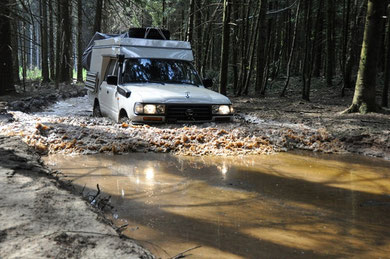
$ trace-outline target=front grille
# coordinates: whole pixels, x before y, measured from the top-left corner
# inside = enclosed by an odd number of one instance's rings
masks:
[[[166,106],[166,117],[167,121],[208,121],[212,119],[211,105],[198,105],[178,104],[171,104]]]

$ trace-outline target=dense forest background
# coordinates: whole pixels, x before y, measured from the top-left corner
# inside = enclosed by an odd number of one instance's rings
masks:
[[[83,71],[80,58],[86,45],[95,32],[117,34],[125,32],[131,27],[157,27],[171,30],[172,39],[191,41],[194,50],[196,67],[204,78],[212,78],[221,93],[239,96],[248,95],[259,97],[265,96],[275,81],[284,81],[279,96],[285,96],[292,77],[301,77],[302,99],[310,101],[311,85],[314,78],[325,78],[324,87],[333,87],[343,96],[346,90],[356,87],[355,96],[350,111],[364,112],[377,110],[375,99],[380,97],[382,107],[387,107],[390,78],[390,1],[383,0],[183,0],[6,0],[0,13],[1,40],[1,94],[13,90],[13,83],[24,85],[34,71],[42,83],[69,83],[74,79],[83,82]]]

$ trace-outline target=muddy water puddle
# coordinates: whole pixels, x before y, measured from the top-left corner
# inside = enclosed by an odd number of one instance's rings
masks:
[[[390,163],[379,159],[370,159],[358,156],[340,156],[287,153],[268,156],[224,157],[177,157],[166,154],[136,153],[122,156],[102,155],[78,156],[74,157],[54,155],[45,159],[52,168],[62,171],[80,189],[86,186],[86,191],[95,192],[97,183],[105,194],[112,196],[112,203],[116,209],[113,219],[118,226],[129,224],[124,234],[138,241],[158,257],[169,258],[189,249],[197,248],[184,253],[192,258],[318,258],[327,257],[390,258]]]

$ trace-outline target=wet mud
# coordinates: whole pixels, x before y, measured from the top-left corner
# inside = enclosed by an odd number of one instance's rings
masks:
[[[273,121],[263,121],[256,117],[244,114],[237,114],[234,122],[221,124],[209,123],[190,125],[186,124],[142,125],[117,124],[106,118],[91,118],[91,107],[86,96],[60,102],[43,112],[28,114],[20,112],[13,112],[13,122],[0,125],[3,134],[10,136],[17,136],[43,154],[63,153],[67,154],[74,153],[82,154],[101,153],[113,153],[146,152],[169,153],[194,156],[215,155],[229,155],[268,154],[280,151],[285,151],[297,148],[331,153],[336,152],[344,152],[342,143],[330,135],[326,130],[311,128],[301,124],[284,123]]]
[[[370,159],[363,157],[303,153],[282,153],[268,156],[202,157],[173,156],[168,154],[141,154],[135,153],[121,156],[105,155],[74,156],[52,155],[44,159],[51,167],[64,173],[64,179],[68,179],[78,188],[93,193],[98,183],[104,193],[111,196],[111,201],[116,209],[111,216],[118,226],[125,226],[124,234],[139,241],[159,257],[169,258],[189,249],[196,248],[184,254],[192,254],[194,258],[236,258],[348,258],[352,257],[367,258],[387,258],[390,252],[390,162],[379,159]]]
[[[57,180],[49,169],[43,165],[38,155],[19,139],[0,136],[0,258],[131,258],[154,258],[151,253],[138,245],[132,240],[120,238],[112,227],[103,222],[103,217],[76,194],[64,189],[63,182]]]

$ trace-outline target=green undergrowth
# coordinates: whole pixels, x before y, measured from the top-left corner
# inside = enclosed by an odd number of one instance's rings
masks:
[[[26,70],[26,80],[30,80],[34,81],[38,80],[42,80],[42,70],[37,68],[38,67],[34,67],[34,68]],[[23,69],[21,66],[19,69],[19,76],[22,81],[23,78]],[[87,72],[84,68],[83,70],[83,80],[85,81],[87,73]],[[77,71],[75,70],[73,70],[73,78],[77,78]]]

